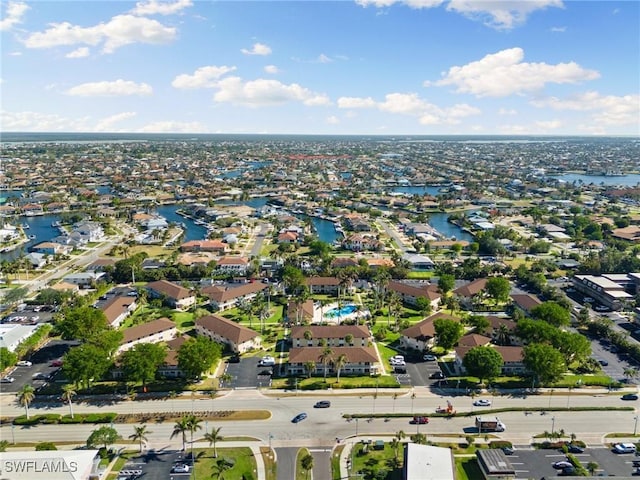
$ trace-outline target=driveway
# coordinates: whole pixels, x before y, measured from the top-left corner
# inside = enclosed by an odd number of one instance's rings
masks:
[[[288,480],[295,479],[295,466],[298,449],[297,447],[289,447],[285,448],[276,448],[275,450],[277,462],[277,480]]]
[[[257,367],[260,360],[258,357],[249,357],[245,358],[241,358],[238,363],[226,363],[225,372],[231,376],[231,380],[224,383],[224,388],[256,388],[260,386],[267,386],[270,382],[270,377],[260,374],[269,369],[265,367]]]
[[[410,378],[410,384],[413,386],[433,386],[438,383],[438,380],[430,379],[429,376],[440,369],[438,362],[432,361],[412,361],[410,360],[406,362],[406,370],[407,374]],[[400,382],[404,384],[406,382]]]

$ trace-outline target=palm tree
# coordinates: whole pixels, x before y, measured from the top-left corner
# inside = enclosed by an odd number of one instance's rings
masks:
[[[332,361],[333,350],[329,347],[326,347],[320,355],[319,360],[323,365],[324,380],[326,381],[327,372],[328,370],[328,366]]]
[[[24,385],[18,393],[18,400],[19,404],[25,407],[26,417],[29,420],[29,407],[30,403],[34,400],[35,396],[35,390],[32,386],[28,385]]]
[[[306,455],[302,457],[301,462],[301,467],[306,471],[306,475],[308,479],[309,478],[311,473],[311,471],[314,465],[314,459],[312,455],[307,453]]]
[[[348,358],[346,354],[340,354],[333,362],[337,375],[337,383],[339,383],[341,370],[348,362]]]
[[[70,410],[70,415],[73,420],[74,416],[72,405],[72,397],[76,395],[76,393],[75,388],[73,384],[65,384],[63,387],[62,400],[68,402],[68,403]]]
[[[221,427],[215,428],[215,427],[209,432],[205,433],[204,438],[207,442],[208,440],[210,447],[213,443],[213,454],[214,458],[217,458],[216,442],[221,440],[224,438],[220,435]]]
[[[389,298],[388,311],[388,326],[390,323],[390,317],[393,316],[396,329],[397,331],[398,318],[402,310],[402,301],[397,293],[392,292]]]
[[[625,368],[623,372],[624,377],[629,381],[634,378],[638,376],[639,372],[637,368],[631,367],[627,368]]]
[[[503,346],[509,346],[511,342],[510,341],[510,331],[506,324],[500,324],[498,330],[496,338],[496,344]]]
[[[599,464],[593,460],[586,465],[587,470],[588,470],[590,475],[593,476],[595,472],[599,467]]]
[[[310,378],[315,370],[316,370],[316,362],[312,361],[308,361],[304,363],[304,367],[307,372],[307,374],[308,378]]]
[[[190,430],[190,426],[188,417],[183,417],[175,423],[170,438],[173,438],[179,435],[183,436],[182,437],[182,444],[183,444],[182,448],[183,452],[186,448],[186,432]]]
[[[147,430],[147,425],[143,425],[139,426],[134,426],[134,433],[127,438],[135,441],[139,441],[140,452],[142,452],[142,444],[148,440],[147,435],[153,432]]]
[[[190,431],[191,449],[193,452],[193,435],[195,431],[200,430],[202,429],[201,420],[202,419],[198,419],[195,415],[189,415],[187,418],[187,423],[189,431]]]
[[[309,330],[305,330],[303,334],[304,339],[308,341],[312,340],[313,336],[312,332]]]
[[[223,474],[234,466],[234,465],[224,458],[220,458],[216,463],[213,468],[213,475],[219,480],[223,479]]]

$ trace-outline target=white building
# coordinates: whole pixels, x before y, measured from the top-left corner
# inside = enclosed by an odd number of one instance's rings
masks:
[[[46,451],[31,451],[20,451],[0,452],[0,475],[3,480],[88,480],[99,479],[98,467],[100,459],[97,450],[68,450]]]
[[[404,455],[403,480],[455,480],[455,476],[454,461],[452,451],[448,448],[438,447],[413,443],[405,443]]]
[[[5,347],[12,352],[16,349],[18,345],[32,335],[38,327],[37,325],[23,325],[1,324],[0,327],[0,347]]]

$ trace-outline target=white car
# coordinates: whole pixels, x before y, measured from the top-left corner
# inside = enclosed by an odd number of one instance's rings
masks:
[[[172,469],[174,473],[189,473],[190,469],[189,465],[183,464],[177,464]]]
[[[0,383],[12,383],[16,380],[12,377],[7,376],[1,379],[0,378]]]
[[[635,453],[637,450],[636,445],[632,443],[620,443],[614,445],[614,452],[617,453]]]
[[[473,403],[474,406],[491,406],[491,401],[487,399],[477,399],[479,400],[475,400]]]
[[[438,358],[434,355],[428,354],[426,354],[423,356],[423,360],[426,361],[434,361]]]
[[[32,362],[24,360],[17,362],[17,366],[27,367],[31,367],[33,365]]]

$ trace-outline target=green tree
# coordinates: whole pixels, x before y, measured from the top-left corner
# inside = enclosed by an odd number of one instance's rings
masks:
[[[138,426],[134,426],[134,433],[129,436],[128,438],[134,441],[139,441],[139,447],[141,453],[143,449],[142,447],[144,441],[145,443],[148,440],[147,435],[151,434],[152,432],[148,430],[146,425],[142,425]]]
[[[340,379],[340,374],[342,369],[348,362],[348,358],[346,354],[340,354],[333,362],[335,370],[336,368],[337,379],[337,383],[339,383]]]
[[[112,363],[106,352],[93,345],[88,344],[84,344],[69,350],[63,358],[63,364],[62,368],[67,378],[77,385],[81,385],[88,389],[91,386],[92,382],[103,377],[110,367]]]
[[[205,433],[204,438],[207,442],[208,441],[210,446],[213,445],[213,454],[214,458],[217,458],[217,454],[216,445],[217,442],[223,440],[223,436],[220,433],[221,427],[216,428],[214,426],[210,432]]]
[[[187,424],[190,434],[191,451],[193,451],[193,436],[195,431],[200,430],[202,429],[201,420],[194,415],[191,415],[187,416]]]
[[[314,465],[314,460],[312,455],[308,453],[301,458],[301,464],[300,462],[301,467],[305,470],[307,478],[310,478],[310,474],[312,469]]]
[[[492,277],[488,278],[484,289],[487,295],[492,298],[497,302],[506,302],[509,298],[510,291],[511,287],[510,283],[508,279],[503,277]]]
[[[70,411],[70,415],[73,420],[74,416],[72,404],[72,399],[77,393],[73,384],[69,383],[62,387],[63,392],[62,395],[62,400],[67,402],[69,406]]]
[[[468,322],[475,328],[475,332],[481,335],[484,335],[490,327],[490,322],[486,316],[480,315],[473,315],[469,318]]]
[[[464,331],[463,326],[458,322],[454,320],[445,318],[437,318],[434,322],[437,344],[446,350],[453,348],[462,336]]]
[[[316,362],[311,360],[304,363],[304,367],[307,373],[307,377],[310,378],[316,369]]]
[[[566,370],[566,365],[560,352],[555,348],[549,345],[534,343],[524,347],[523,362],[526,368],[532,373],[539,384],[548,384],[558,379]]]
[[[234,464],[225,458],[220,458],[216,463],[213,468],[213,474],[217,480],[223,480],[224,473],[232,468]]]
[[[144,388],[147,383],[155,378],[158,368],[164,363],[166,356],[166,348],[165,344],[141,343],[135,345],[132,349],[125,351],[122,355],[121,359],[122,369],[126,379],[133,382],[141,382]]]
[[[180,346],[177,355],[179,368],[184,372],[187,378],[194,379],[198,378],[211,367],[213,363],[221,357],[222,348],[221,345],[203,336],[189,339]]]
[[[179,435],[182,437],[182,450],[184,451],[186,447],[186,433],[190,430],[190,426],[188,417],[183,417],[174,424],[173,430],[170,436],[171,439]]]
[[[486,379],[490,380],[499,376],[501,372],[504,361],[500,353],[493,348],[488,346],[478,346],[470,349],[463,359],[463,365],[469,374],[478,377],[481,384]]]
[[[32,386],[27,384],[20,389],[17,394],[18,403],[25,408],[26,419],[29,419],[29,406],[35,397],[35,390]]]
[[[0,440],[0,452],[5,452],[9,445],[10,444],[8,440]]]
[[[552,344],[562,355],[566,365],[570,365],[573,361],[582,362],[591,356],[591,342],[581,333],[558,330],[552,339]]]
[[[41,442],[35,445],[35,451],[55,451],[57,450],[57,446],[52,442]]]
[[[56,327],[64,340],[80,340],[84,342],[96,337],[109,328],[105,314],[101,310],[88,306],[84,306],[66,310],[63,315],[56,325]]]
[[[297,294],[298,292],[304,285],[305,278],[302,270],[297,267],[290,265],[286,265],[283,270],[282,276],[284,285],[288,292],[293,294]]]
[[[531,310],[531,315],[535,318],[546,322],[556,327],[568,326],[570,322],[570,313],[568,309],[553,301],[548,301],[542,303]]]
[[[17,355],[9,350],[8,348],[4,347],[0,347],[0,371],[1,371],[11,366],[16,364],[17,360]]]
[[[587,469],[590,475],[593,476],[598,468],[599,468],[599,464],[598,463],[594,461],[590,461],[586,466]]]
[[[105,450],[111,445],[118,441],[120,437],[116,429],[109,426],[102,426],[95,430],[93,430],[86,442],[88,448],[94,448],[100,445],[104,446]]]
[[[421,296],[417,298],[416,299],[416,306],[420,313],[425,317],[431,314],[432,310],[432,307],[431,302],[427,297]]]
[[[319,361],[323,364],[323,369],[324,379],[326,382],[326,379],[328,368],[332,361],[333,351],[330,347],[325,347],[319,357]]]
[[[443,274],[439,276],[438,285],[438,289],[442,295],[446,296],[448,292],[454,289],[455,283],[455,279],[454,275],[448,274]]]

